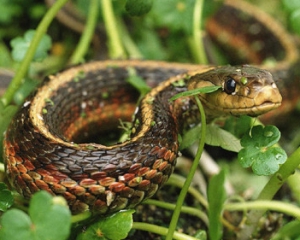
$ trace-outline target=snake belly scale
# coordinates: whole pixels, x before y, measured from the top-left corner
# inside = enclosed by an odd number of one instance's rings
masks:
[[[145,199],[153,196],[160,186],[165,183],[172,172],[178,155],[178,136],[186,124],[184,122],[189,115],[194,112],[194,104],[192,98],[188,97],[171,102],[169,100],[173,95],[186,90],[205,86],[218,85],[221,89],[211,94],[202,94],[198,96],[202,102],[208,115],[214,117],[218,115],[258,115],[278,107],[281,102],[281,96],[269,72],[251,66],[229,67],[214,67],[141,61],[105,61],[90,63],[71,68],[45,80],[41,87],[25,102],[6,131],[4,143],[6,169],[9,181],[26,199],[39,190],[45,190],[54,195],[61,195],[66,199],[73,214],[88,210],[98,214],[104,214],[135,206]],[[85,143],[85,141],[95,135],[101,134],[105,136],[119,125],[119,119],[130,122],[135,113],[130,139],[110,146],[93,143]],[[138,93],[126,80],[128,76],[128,68],[133,68],[153,89],[144,97],[136,109]]]

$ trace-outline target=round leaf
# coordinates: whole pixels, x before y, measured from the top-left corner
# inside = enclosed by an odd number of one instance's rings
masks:
[[[287,156],[284,150],[278,147],[272,147],[278,141],[280,137],[280,133],[278,129],[274,126],[268,126],[264,127],[260,126],[256,126],[252,128],[251,137],[248,133],[246,136],[241,139],[241,144],[244,148],[238,153],[238,158],[241,165],[246,168],[252,166],[252,171],[258,175],[269,175],[274,173],[279,170],[279,165],[285,163]]]
[[[12,52],[12,56],[15,61],[20,62],[23,60],[26,53],[28,49],[35,34],[35,30],[28,30],[25,34],[23,38],[21,37],[14,38],[11,42],[11,45],[13,49]],[[43,59],[47,57],[47,52],[51,47],[51,43],[52,45],[51,39],[48,35],[44,35],[41,40],[37,48],[34,56],[33,61],[42,61]]]
[[[32,230],[31,229],[33,226],[29,216],[20,210],[16,209],[12,209],[4,213],[2,217],[1,218],[1,222],[0,239],[5,240],[18,240],[20,239],[25,240],[29,240],[34,239],[34,235]]]
[[[54,199],[59,197],[53,197],[47,192],[42,191],[34,194],[30,202],[29,211],[29,215],[28,215],[21,211],[16,209],[9,210],[3,214],[1,219],[0,236],[0,240],[12,240],[16,239],[29,240],[35,239],[44,240],[64,240],[69,236],[71,223],[71,214],[64,200],[63,200],[65,204],[61,204]]]
[[[126,238],[132,226],[132,215],[134,212],[134,210],[125,210],[114,214],[106,218],[102,219],[96,223],[90,226],[85,232],[81,233],[77,239],[78,240],[88,240],[111,239],[115,239],[117,240]]]
[[[0,183],[0,210],[2,211],[6,211],[13,203],[14,199],[12,193],[8,190],[6,185],[4,183]]]
[[[41,191],[34,195],[31,200],[29,209],[29,213],[33,222],[35,226],[35,232],[36,236],[40,239],[54,240],[61,239],[65,239],[69,234],[71,222],[71,215],[69,210],[65,203],[65,205],[58,204],[50,194],[44,191]]]

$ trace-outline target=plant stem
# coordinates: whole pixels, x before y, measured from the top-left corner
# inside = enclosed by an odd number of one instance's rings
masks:
[[[208,218],[206,214],[202,211],[196,208],[184,206],[182,206],[181,211],[183,213],[187,213],[187,214],[195,216],[199,218],[208,226]],[[156,206],[167,209],[172,210],[174,210],[176,206],[175,204],[165,202],[151,199],[148,199],[142,203],[145,204],[154,205]]]
[[[280,168],[277,173],[274,174],[270,179],[261,192],[257,199],[258,200],[271,200],[282,185],[287,179],[288,177],[294,173],[295,169],[299,166],[300,162],[300,148],[298,148],[287,160]],[[241,240],[245,239],[249,239],[249,238],[253,233],[258,222],[262,215],[264,214],[265,210],[251,210],[247,215],[247,225],[241,230],[240,234],[240,238]]]
[[[189,193],[202,204],[205,208],[206,209],[208,208],[208,204],[207,200],[198,190],[191,186],[189,186],[188,193]],[[172,174],[168,181],[167,181],[166,185],[170,184],[171,185],[176,186],[180,188],[182,188],[184,184],[185,178],[176,174]]]
[[[193,18],[193,36],[191,40],[190,41],[191,51],[193,55],[195,62],[201,64],[207,64],[208,61],[207,61],[203,44],[202,35],[202,30],[201,28],[202,18],[203,0],[196,0],[194,9]]]
[[[137,229],[155,233],[161,235],[166,235],[169,229],[155,225],[150,224],[141,222],[133,222],[132,229]],[[188,240],[196,240],[196,238],[192,237],[182,233],[174,232],[173,239]]]
[[[122,37],[122,42],[128,54],[129,59],[143,59],[143,56],[134,42],[131,38],[130,34],[128,32],[124,23],[120,17],[116,18],[117,22],[118,30]]]
[[[125,58],[126,54],[123,48],[119,34],[114,13],[113,14],[112,1],[110,0],[101,0],[103,16],[106,29],[106,32],[108,36],[108,41],[109,49],[110,53],[109,54],[111,59],[121,58]]]
[[[300,208],[294,205],[287,203],[286,203],[279,201],[260,200],[260,201],[247,202],[239,203],[232,203],[224,204],[224,210],[234,211],[238,211],[250,209],[263,210],[271,210],[281,212],[294,217],[298,219],[299,221],[300,217]]]
[[[54,18],[56,14],[63,6],[68,0],[57,0],[52,7],[48,10],[46,14],[40,23],[37,28],[34,36],[26,53],[24,58],[21,63],[15,75],[6,91],[1,99],[4,105],[5,106],[6,106],[11,103],[12,100],[15,93],[19,88],[22,83],[22,81],[28,71],[28,69],[33,58],[39,43],[41,39],[46,32],[50,24]]]
[[[91,0],[89,3],[89,10],[87,22],[85,26],[85,28],[76,49],[75,50],[71,58],[71,64],[77,64],[81,62],[84,58],[84,56],[86,53],[90,45],[94,32],[96,26],[99,8],[99,0]]]
[[[87,211],[76,215],[72,215],[71,221],[72,223],[76,223],[87,219],[91,217],[91,212],[89,211]]]
[[[2,163],[0,163],[0,172],[3,173],[5,172],[5,165]]]
[[[173,238],[173,234],[176,228],[180,213],[182,205],[184,201],[186,195],[195,173],[197,169],[200,158],[204,148],[206,131],[206,119],[203,106],[202,105],[200,101],[196,96],[195,100],[201,115],[201,133],[199,145],[196,155],[191,167],[190,172],[188,175],[183,187],[179,195],[174,212],[173,213],[166,240],[170,240]]]

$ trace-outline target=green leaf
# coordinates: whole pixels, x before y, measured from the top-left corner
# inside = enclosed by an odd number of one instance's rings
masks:
[[[0,56],[1,54],[0,62],[0,66],[5,68],[9,68],[11,67],[13,62],[11,58],[10,51],[4,42],[0,42]]]
[[[163,46],[156,32],[152,29],[145,28],[143,31],[139,31],[135,34],[139,35],[139,38],[136,39],[136,43],[142,54],[145,58],[146,59],[165,60],[167,57],[167,51]]]
[[[23,212],[15,209],[9,210],[3,214],[0,223],[1,226],[0,231],[0,238],[3,240],[12,240],[16,239],[29,240],[35,239],[42,240],[61,240],[65,239],[69,236],[71,223],[71,214],[65,200],[61,197],[52,197],[49,193],[42,191],[33,195],[33,196],[30,202],[29,211],[29,216]]]
[[[24,82],[22,84],[15,94],[14,97],[14,101],[17,105],[21,105],[24,101],[27,96],[36,88],[39,83],[38,81],[29,78],[25,78]]]
[[[151,10],[153,4],[153,0],[127,0],[125,6],[126,11],[132,16],[140,16],[147,13]]]
[[[8,190],[6,184],[1,182],[0,185],[0,209],[1,211],[5,211],[9,208],[10,208],[13,203],[14,199],[12,194],[11,191]]]
[[[185,97],[197,95],[201,93],[211,93],[216,91],[222,87],[220,86],[205,86],[207,87],[198,88],[190,90],[177,94],[170,98],[171,101],[173,101],[181,97]]]
[[[22,61],[27,51],[34,36],[35,32],[35,30],[29,30],[25,33],[24,38],[20,37],[15,38],[11,41],[11,45],[13,49],[12,52],[12,56],[15,61],[20,62]],[[37,48],[33,61],[41,61],[48,56],[47,52],[51,47],[52,43],[51,38],[47,35],[45,34],[42,38]]]
[[[4,213],[0,220],[0,227],[1,225],[0,234],[0,239],[3,240],[20,240],[18,239],[26,240],[30,240],[35,239],[33,230],[32,232],[31,230],[31,226],[33,229],[33,226],[29,216],[22,211],[17,209],[13,209]]]
[[[209,224],[209,235],[211,240],[217,240],[221,239],[222,233],[222,224],[220,220],[221,215],[223,207],[226,197],[226,195],[224,187],[225,177],[225,173],[224,169],[219,172],[220,173],[212,177],[209,182],[208,189],[208,198],[209,206],[208,210]]]
[[[252,121],[253,118],[248,116],[242,116],[238,117],[232,116],[227,118],[226,119],[225,124],[223,128],[224,129],[227,131],[231,132],[233,135],[239,138],[241,138],[244,134],[248,133],[251,127],[253,126]]]
[[[278,147],[272,146],[277,143],[280,138],[280,133],[278,129],[274,126],[268,126],[264,127],[260,125],[252,128],[251,135],[247,134],[241,139],[241,144],[244,148],[238,153],[238,159],[241,165],[246,168],[251,166],[254,173],[258,175],[270,175],[274,173],[279,169],[279,165],[285,163],[287,156],[284,150]]]
[[[289,222],[280,228],[276,234],[272,238],[272,240],[293,239],[295,240],[298,239],[299,239],[300,233],[300,222],[299,220],[295,220]]]
[[[140,76],[138,76],[134,68],[129,67],[128,69],[129,77],[125,80],[129,83],[140,92],[141,95],[143,96],[149,92],[151,88],[150,88]]]
[[[184,30],[185,33],[190,34],[192,33],[192,25],[193,13],[195,2],[194,0],[165,0],[162,5],[161,1],[154,1],[153,7],[151,12],[147,16],[154,26],[159,27],[164,27],[168,26],[168,29],[172,31],[180,31]]]
[[[295,33],[298,33],[296,34],[300,35],[300,28],[299,30],[300,22],[300,6],[297,10],[293,11],[291,15],[290,16],[290,23],[291,27]]]
[[[190,129],[186,132],[184,134],[180,144],[180,150],[181,150],[185,149],[189,147],[194,143],[199,140],[201,133],[201,125],[200,127],[199,125],[195,127]]]
[[[289,12],[293,12],[295,9],[299,9],[300,7],[300,1],[298,0],[283,0],[282,2],[284,6]]]
[[[105,218],[90,226],[89,226],[87,230],[79,235],[77,239],[78,240],[90,240],[109,239],[113,239],[115,240],[122,239],[126,238],[132,226],[132,215],[134,212],[134,210],[124,210]]]
[[[229,132],[222,129],[218,126],[214,124],[208,124],[206,130],[206,134],[205,143],[212,146],[217,146],[221,147],[226,150],[236,152],[240,151],[241,147],[240,142],[240,140],[238,139],[233,135]],[[184,135],[180,147],[181,150],[186,148],[190,146],[195,142],[198,140],[201,133],[201,126],[197,126],[193,128],[188,130]]]
[[[198,230],[194,236],[196,239],[203,240],[207,240],[207,234],[205,230]]]
[[[17,3],[12,0],[0,0],[0,7],[1,5],[0,12],[0,23],[2,23],[7,24],[13,21],[14,17],[19,16],[22,12],[21,6]]]
[[[224,130],[216,125],[212,124],[208,125],[207,124],[206,135],[206,144],[210,144],[209,145],[222,147],[223,149],[235,152],[239,152],[240,151],[242,147],[241,148],[240,140],[238,139],[233,135],[229,132]]]

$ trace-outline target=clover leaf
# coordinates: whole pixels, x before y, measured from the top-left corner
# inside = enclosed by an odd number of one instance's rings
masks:
[[[12,52],[12,56],[15,61],[20,62],[22,61],[30,45],[35,33],[35,30],[28,30],[25,34],[23,38],[21,37],[14,38],[11,42],[11,45],[13,49]],[[52,42],[50,37],[49,36],[45,34],[42,38],[37,48],[34,56],[33,61],[41,61],[47,57],[47,51],[51,48]]]
[[[46,240],[62,240],[67,238],[70,232],[71,222],[71,214],[65,200],[61,197],[52,197],[49,193],[42,191],[33,195],[33,196],[30,202],[29,211],[29,215],[18,209],[11,209],[4,213],[0,220],[0,239],[5,240],[12,240],[16,239],[29,240],[35,239]]]
[[[99,220],[99,221],[89,226],[87,230],[86,231],[81,233],[77,238],[77,240],[81,240],[112,239],[123,239],[127,237],[129,231],[131,230],[133,221],[132,216],[134,212],[134,210],[123,210],[119,212],[118,212],[107,217]]]
[[[252,167],[253,172],[258,175],[270,175],[274,173],[279,170],[279,165],[284,163],[288,157],[282,148],[274,146],[280,138],[280,133],[278,129],[274,126],[265,126],[267,127],[260,126],[256,126],[252,128],[251,135],[247,134],[241,139],[241,144],[243,148],[238,154],[238,159],[241,165],[246,168],[248,167]]]
[[[6,211],[13,203],[14,199],[12,194],[11,191],[8,190],[6,185],[2,182],[0,184],[0,210],[2,211]]]

